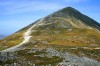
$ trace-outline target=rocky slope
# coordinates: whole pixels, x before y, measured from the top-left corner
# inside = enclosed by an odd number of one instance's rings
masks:
[[[65,66],[63,65],[70,66],[91,66],[99,66],[100,64],[100,32],[100,24],[94,20],[85,15],[84,15],[77,10],[71,7],[66,7],[45,17],[38,20],[26,27],[20,30],[14,34],[5,38],[1,40],[0,41],[0,50],[2,50],[0,56],[1,60],[3,57],[6,58],[8,58],[7,54],[10,57],[9,52],[11,55],[11,60],[10,58],[6,60],[5,62],[3,61],[2,60],[1,64],[10,64],[14,65],[18,64],[21,66],[23,65],[28,66],[34,65],[34,64],[38,66],[44,65],[51,66],[49,65],[56,66]],[[14,57],[12,57],[13,56],[14,54]],[[6,59],[2,59],[4,60]],[[6,49],[7,48],[9,49]],[[42,59],[44,60],[41,60]],[[11,61],[8,61],[9,60]]]

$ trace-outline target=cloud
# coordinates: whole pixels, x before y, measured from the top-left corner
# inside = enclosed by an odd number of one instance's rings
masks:
[[[1,0],[0,3],[0,10],[1,8],[0,14],[6,14],[4,15],[10,14],[21,13],[26,12],[39,11],[39,10],[44,11],[54,11],[64,7],[68,6],[73,3],[78,3],[83,1],[87,1],[85,0],[64,0],[60,1],[56,0],[47,0],[49,1],[43,0],[4,0],[6,1]],[[66,3],[62,3],[62,1],[64,2]]]
[[[44,1],[46,2],[42,1],[38,1],[40,0],[36,1],[35,0],[33,1],[29,1],[31,0],[27,1],[29,0],[25,1],[11,1],[1,2],[0,4],[1,12],[0,10],[1,13],[0,14],[12,14],[22,12],[36,11],[38,10],[47,11],[49,11],[56,10],[63,7],[65,6],[62,4],[51,2]]]

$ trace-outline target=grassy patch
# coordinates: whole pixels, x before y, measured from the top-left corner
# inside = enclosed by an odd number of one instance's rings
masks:
[[[0,46],[0,47],[0,51],[4,49],[6,48],[2,46]]]
[[[16,62],[16,60],[9,60],[5,61],[0,61],[0,65],[4,66],[6,64],[10,64]]]
[[[58,45],[53,45],[52,47],[59,51],[65,52],[69,52],[78,56],[85,56],[90,58],[95,59],[99,61],[100,61],[100,49],[93,49],[96,47],[87,47],[87,48],[76,46],[66,46],[60,45],[56,46]]]
[[[91,46],[93,44],[96,46],[100,46],[100,40],[99,42],[100,38],[100,33],[93,31],[95,30],[83,29],[78,29],[74,28],[72,29],[58,28],[60,29],[56,29],[44,30],[39,30],[35,32],[34,31],[31,35],[33,36],[32,39],[33,40],[48,41],[49,44],[51,44],[64,45],[69,46]]]
[[[5,47],[7,47],[5,49],[16,45],[22,42],[23,41],[23,37],[24,31],[21,32],[13,34],[12,35],[5,38],[1,40],[0,41],[0,46]]]
[[[17,52],[20,59],[17,60],[24,61],[31,61],[38,66],[42,65],[46,65],[51,64],[52,65],[56,65],[57,63],[62,61],[62,59],[56,56],[54,56],[50,58],[46,56],[42,57],[38,55],[45,54],[46,54],[45,49],[41,50],[42,51],[37,51],[34,53],[28,53],[30,49],[25,49],[27,50],[22,50]]]

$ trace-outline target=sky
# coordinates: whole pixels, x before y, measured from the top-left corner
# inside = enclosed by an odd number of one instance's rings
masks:
[[[100,23],[100,0],[0,0],[0,34],[5,35],[9,35],[28,25],[39,19],[48,15],[60,9],[70,6],[78,10],[84,14],[92,18],[98,22]]]

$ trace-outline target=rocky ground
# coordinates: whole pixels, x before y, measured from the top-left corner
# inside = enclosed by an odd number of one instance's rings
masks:
[[[34,48],[32,49],[25,49],[18,51],[15,53],[9,53],[5,55],[3,54],[5,53],[1,53],[2,57],[4,57],[7,59],[2,60],[6,62],[1,62],[0,66],[1,65],[2,66],[2,65],[7,66],[99,66],[100,64],[100,62],[93,59],[92,59],[85,57],[81,57],[71,54],[68,52],[64,52],[53,49],[55,48],[51,48],[41,49]],[[2,61],[1,59],[0,61]]]

